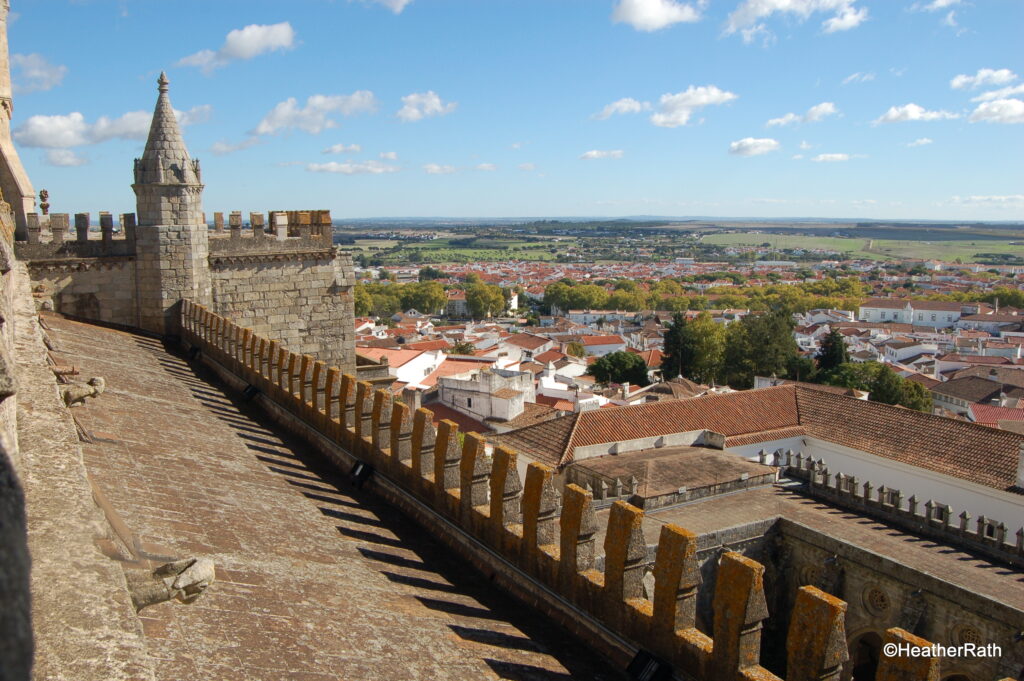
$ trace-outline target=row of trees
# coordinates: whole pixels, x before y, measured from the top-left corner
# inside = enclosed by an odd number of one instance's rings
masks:
[[[357,284],[354,288],[354,305],[356,315],[363,316],[372,315],[380,317],[388,317],[398,312],[415,309],[425,314],[432,315],[442,313],[449,299],[444,287],[436,281],[430,280],[403,284],[385,283]],[[500,314],[507,309],[512,292],[497,286],[485,284],[478,281],[466,287],[467,306],[473,318],[479,319]]]

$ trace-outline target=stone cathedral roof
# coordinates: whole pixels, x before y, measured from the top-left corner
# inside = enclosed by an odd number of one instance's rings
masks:
[[[161,72],[158,82],[159,94],[142,158],[136,160],[135,177],[136,184],[199,184],[198,161],[191,160],[183,138],[168,93],[168,80],[165,73]]]

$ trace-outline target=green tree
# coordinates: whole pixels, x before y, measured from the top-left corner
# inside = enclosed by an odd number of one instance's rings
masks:
[[[466,302],[471,314],[475,318],[483,318],[500,313],[505,307],[505,299],[499,287],[478,283],[466,288]]]
[[[594,376],[597,381],[604,383],[629,383],[633,385],[647,386],[649,382],[647,376],[647,366],[642,357],[638,354],[625,351],[618,351],[603,356],[596,360],[588,369],[587,373]]]
[[[832,329],[828,335],[822,340],[822,344],[816,356],[819,371],[824,372],[829,372],[835,369],[842,364],[850,362],[849,356],[843,335],[836,329]]]
[[[373,306],[373,298],[364,285],[358,284],[354,286],[354,311],[357,316],[366,316],[371,313]]]
[[[447,273],[439,269],[429,266],[420,269],[418,277],[420,282],[430,281],[443,278],[447,278]]]
[[[692,362],[692,354],[689,354],[691,349],[686,343],[685,336],[686,319],[684,314],[677,312],[673,317],[673,321],[668,327],[664,335],[664,356],[662,360],[662,375],[665,380],[671,380],[681,375],[684,366]]]
[[[905,378],[902,379],[900,404],[908,408],[927,413],[931,413],[932,407],[932,398],[930,392],[920,383]]]
[[[457,343],[447,350],[446,351],[447,354],[462,355],[473,355],[476,349],[474,345],[467,341],[462,341]]]
[[[684,376],[699,383],[708,384],[719,378],[723,367],[725,330],[722,326],[714,321],[708,312],[702,312],[697,318],[684,326],[684,355],[691,358],[689,363],[683,365],[682,370]]]
[[[407,310],[412,308],[426,314],[436,314],[445,306],[447,299],[444,289],[439,282],[432,281],[421,283],[403,285],[401,297],[403,309]]]
[[[586,353],[585,347],[580,342],[574,341],[567,344],[566,349],[566,354],[576,357],[584,357]]]
[[[902,381],[901,377],[892,370],[887,365],[880,365],[875,376],[870,385],[869,390],[869,399],[874,401],[892,405],[899,404],[903,396]]]
[[[825,379],[826,384],[868,392],[880,366],[877,362],[848,362],[835,367]]]

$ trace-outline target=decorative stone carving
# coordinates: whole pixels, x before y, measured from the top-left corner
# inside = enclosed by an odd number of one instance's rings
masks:
[[[175,599],[183,603],[192,603],[215,581],[215,566],[212,560],[204,558],[189,558],[161,565],[149,573],[126,573],[127,580],[132,600],[137,612],[148,606]]]
[[[90,397],[94,398],[103,393],[105,386],[105,380],[100,377],[93,377],[86,384],[77,383],[71,384],[63,388],[62,392],[62,396],[65,403],[69,408],[84,405],[86,398]]]

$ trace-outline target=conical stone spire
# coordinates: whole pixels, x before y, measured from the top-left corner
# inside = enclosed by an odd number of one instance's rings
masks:
[[[150,131],[142,158],[136,161],[135,176],[135,184],[199,184],[198,163],[191,160],[180,130],[168,93],[168,80],[165,73],[161,72],[158,82],[159,95],[152,119]]]

